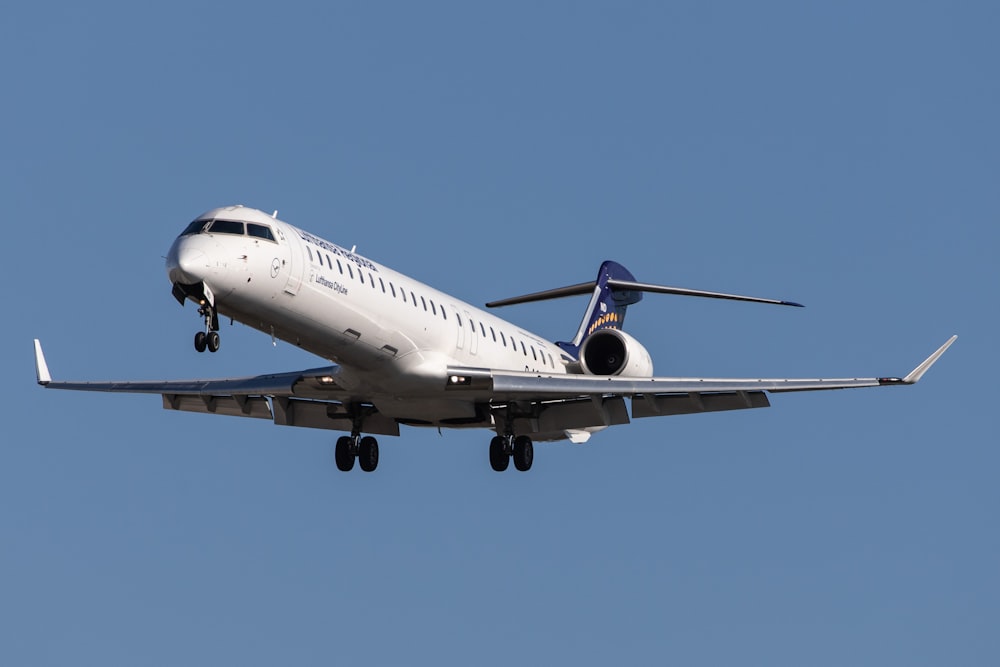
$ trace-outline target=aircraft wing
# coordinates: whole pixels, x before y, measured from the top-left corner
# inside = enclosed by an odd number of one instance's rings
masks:
[[[628,417],[623,398],[631,398],[633,418],[768,407],[767,393],[826,390],[915,384],[958,337],[953,336],[905,377],[823,378],[744,378],[740,379],[664,377],[638,378],[513,372],[471,368],[449,368],[448,388],[454,395],[489,396],[494,403],[531,404],[535,406],[532,418],[521,424],[522,428],[543,432],[627,423]]]
[[[517,433],[531,433],[536,440],[569,438],[579,442],[590,436],[583,430],[630,422],[625,399],[631,399],[631,418],[637,418],[768,407],[767,393],[840,389],[915,384],[956,339],[955,335],[904,377],[875,377],[831,379],[749,378],[740,379],[664,377],[638,378],[564,374],[544,374],[464,367],[449,367],[443,390],[447,398],[491,407],[498,431],[512,418]],[[52,380],[40,343],[34,340],[37,382],[47,388],[107,392],[161,394],[165,409],[270,419],[281,425],[352,431],[352,407],[365,406],[364,431],[372,434],[399,435],[398,421],[382,414],[369,403],[371,397],[357,396],[341,383],[339,367],[333,366],[274,374],[210,380],[70,382]]]
[[[162,395],[164,409],[269,419],[279,425],[298,426],[351,431],[351,419],[346,404],[355,401],[354,395],[340,383],[339,367],[332,366],[282,373],[234,378],[161,381],[56,381],[52,379],[39,340],[34,339],[37,382],[47,388],[69,390]],[[365,419],[366,432],[384,435],[399,435],[398,425],[394,420],[383,417],[376,412]]]

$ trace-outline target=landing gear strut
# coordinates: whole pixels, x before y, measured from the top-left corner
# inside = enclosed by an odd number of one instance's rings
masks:
[[[533,461],[533,444],[530,438],[524,435],[516,437],[510,434],[496,436],[490,441],[489,455],[491,467],[494,471],[502,472],[508,469],[511,458],[513,458],[515,468],[519,471],[529,471]]]

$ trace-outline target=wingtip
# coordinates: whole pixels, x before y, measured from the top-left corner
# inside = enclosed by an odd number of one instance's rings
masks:
[[[905,377],[900,381],[904,384],[914,384],[920,380],[927,371],[947,350],[957,339],[958,335],[954,335]]]
[[[44,386],[50,383],[52,380],[42,349],[41,344],[39,339],[34,339],[36,378],[38,384]]]

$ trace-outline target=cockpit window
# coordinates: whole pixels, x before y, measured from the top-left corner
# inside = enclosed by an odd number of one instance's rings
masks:
[[[276,241],[271,230],[268,226],[251,223],[247,223],[248,236],[273,241]]]
[[[210,233],[216,233],[242,235],[244,234],[244,223],[240,221],[218,220],[214,220],[209,230]]]
[[[200,233],[210,220],[203,219],[199,219],[190,223],[181,234],[181,236],[195,234]]]

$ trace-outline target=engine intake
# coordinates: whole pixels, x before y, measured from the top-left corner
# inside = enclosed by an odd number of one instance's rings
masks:
[[[580,351],[580,360],[583,373],[601,376],[652,377],[653,365],[648,351],[633,337],[619,329],[604,329],[590,335],[584,342]]]

